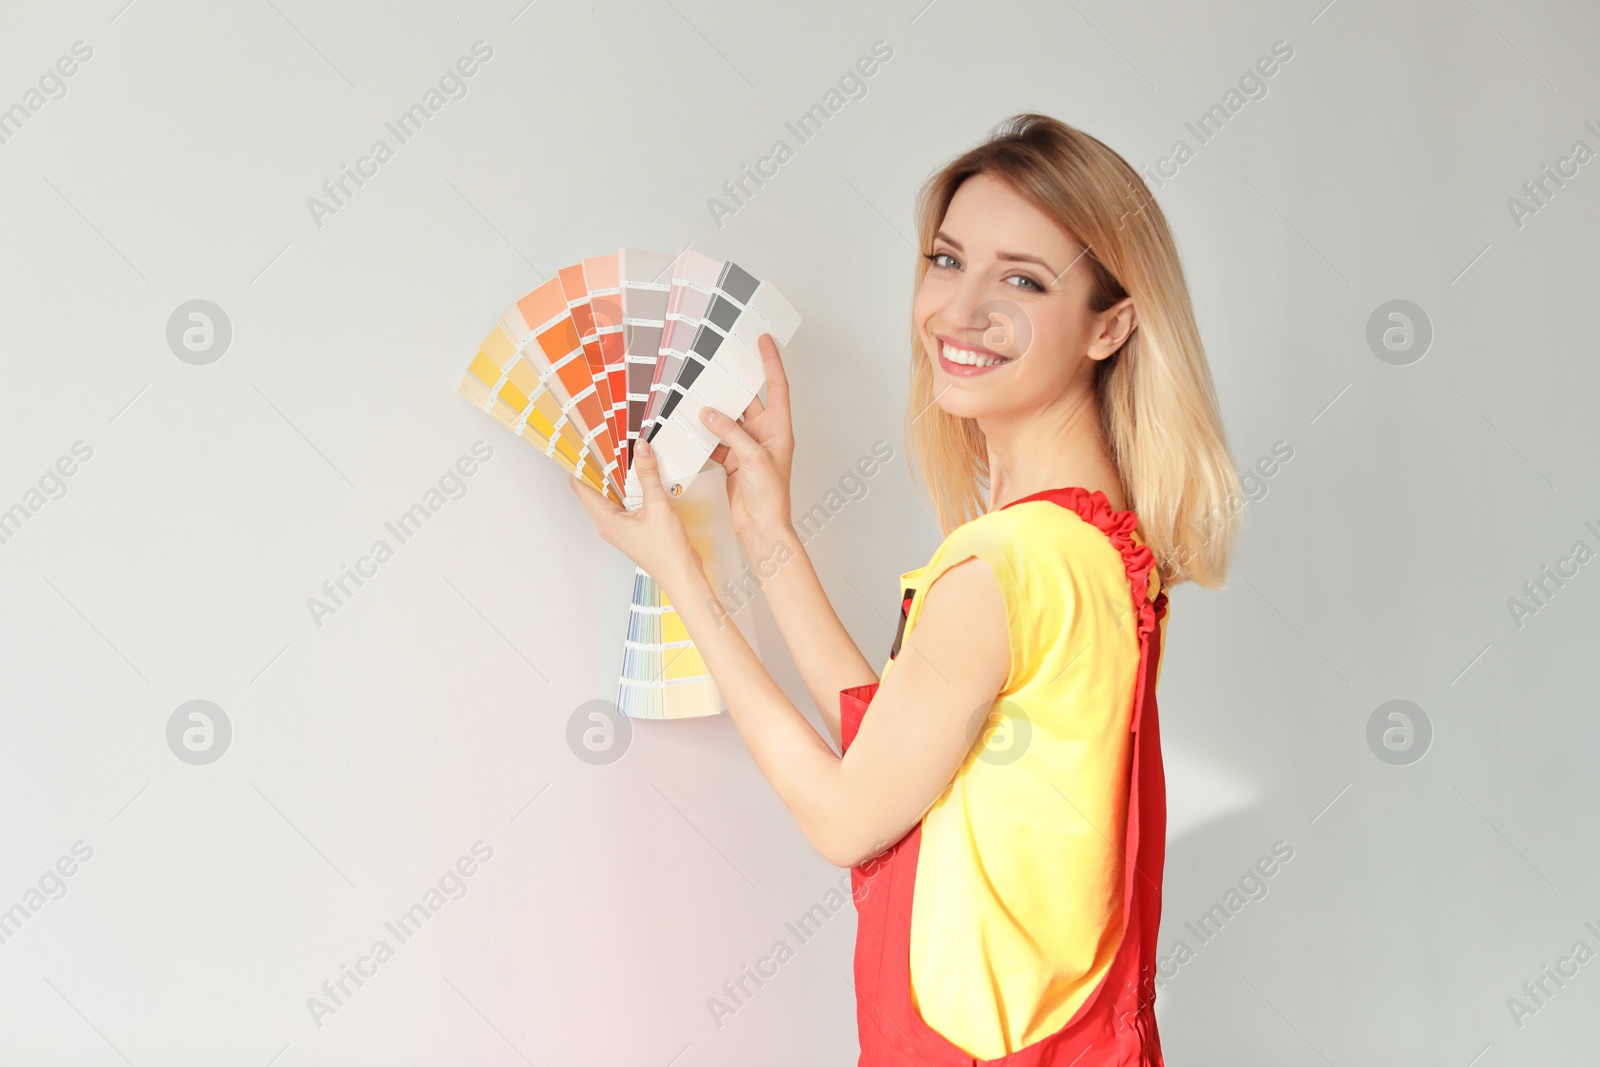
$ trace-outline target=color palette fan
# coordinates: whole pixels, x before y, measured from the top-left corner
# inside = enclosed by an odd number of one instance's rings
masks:
[[[640,436],[655,450],[663,484],[677,495],[705,468],[718,441],[699,420],[702,406],[738,418],[765,381],[757,339],[764,332],[785,346],[798,328],[799,315],[774,287],[730,260],[719,260],[687,248],[674,252],[626,248],[563,268],[504,312],[481,344],[458,388],[463,395],[591,487],[631,509],[643,503],[631,461]],[[624,714],[642,718],[679,718],[720,713],[723,703],[682,623],[653,578],[636,571],[617,704]]]

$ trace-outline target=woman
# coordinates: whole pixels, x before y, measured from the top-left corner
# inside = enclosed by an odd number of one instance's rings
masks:
[[[628,513],[574,480],[603,537],[658,579],[689,630],[757,763],[823,856],[852,870],[859,919],[855,966],[861,1065],[1161,1065],[1152,985],[1164,850],[1165,802],[1155,698],[1169,589],[1185,580],[1221,586],[1241,499],[1186,288],[1167,223],[1134,169],[1100,141],[1043,115],[1017,115],[932,177],[919,195],[921,253],[912,318],[909,429],[945,539],[926,566],[902,576],[900,625],[881,679],[841,625],[790,522],[789,474],[793,452],[787,381],[771,337],[761,339],[769,390],[736,421],[707,409],[702,415],[721,441],[733,527],[752,558],[782,563],[762,588],[838,753],[785,696],[722,611],[644,443],[636,458],[646,502]]]

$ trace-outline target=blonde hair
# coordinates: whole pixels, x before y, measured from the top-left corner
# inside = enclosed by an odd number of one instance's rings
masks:
[[[1003,121],[984,142],[947,164],[924,183],[917,200],[921,250],[927,253],[960,184],[979,172],[1003,180],[1087,247],[1083,260],[1092,276],[1090,307],[1098,313],[1131,294],[1138,325],[1116,353],[1095,367],[1096,424],[1108,443],[1144,542],[1151,547],[1164,586],[1191,580],[1215,589],[1222,585],[1244,498],[1225,438],[1212,381],[1176,248],[1166,221],[1141,177],[1119,154],[1094,137],[1043,114],[1020,114]],[[983,434],[975,420],[951,415],[934,405],[933,368],[913,322],[907,433],[943,533],[987,512],[988,457]],[[913,290],[919,289],[930,262],[918,255]]]

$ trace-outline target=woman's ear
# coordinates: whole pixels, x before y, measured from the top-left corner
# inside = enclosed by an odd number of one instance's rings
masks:
[[[1137,315],[1132,296],[1127,296],[1099,314],[1097,328],[1087,354],[1091,359],[1102,360],[1118,352],[1138,325]]]

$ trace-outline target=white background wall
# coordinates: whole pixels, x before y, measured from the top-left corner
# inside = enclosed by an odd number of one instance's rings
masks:
[[[1239,468],[1292,447],[1253,504],[1227,590],[1178,589],[1160,695],[1173,809],[1162,951],[1195,950],[1161,990],[1160,1021],[1171,1064],[1572,1064],[1594,1062],[1600,962],[1588,962],[1519,1026],[1506,1002],[1581,940],[1600,952],[1594,687],[1600,564],[1588,563],[1519,628],[1506,602],[1600,526],[1593,418],[1600,163],[1589,163],[1520,227],[1506,201],[1600,126],[1594,5],[1545,2],[1114,4],[572,2],[343,5],[109,0],[0,9],[0,107],[15,103],[80,40],[93,54],[0,150],[5,252],[0,259],[0,507],[10,507],[80,440],[93,454],[0,550],[0,909],[22,902],[77,841],[93,853],[0,949],[0,1060],[7,1063],[807,1065],[854,1062],[850,910],[802,945],[785,927],[838,883],[753,766],[730,720],[639,724],[621,761],[593,768],[565,742],[572,710],[612,694],[632,566],[592,535],[559,470],[453,393],[493,316],[561,265],[620,247],[693,245],[772,277],[805,318],[787,356],[798,422],[797,511],[820,499],[881,438],[898,457],[810,543],[830,594],[871,658],[887,656],[898,573],[924,562],[939,533],[911,487],[901,432],[915,189],[1008,113],[1039,109],[1096,133],[1140,166],[1152,165],[1279,40],[1294,56],[1157,194],[1179,236]],[[305,603],[481,439],[495,455],[336,615],[315,626]],[[335,214],[314,222],[306,200],[355,159],[480,39],[493,58]],[[493,858],[320,1027],[306,1004],[480,840]],[[169,316],[196,298],[218,304],[233,328],[224,357],[204,367],[179,361],[165,340]],[[1424,359],[1396,367],[1368,348],[1368,317],[1394,298],[1420,305],[1435,335]],[[233,726],[223,758],[193,767],[168,748],[168,718],[189,699],[214,701]],[[1424,759],[1391,766],[1368,747],[1368,719],[1390,699],[1414,701],[1433,727]],[[881,39],[894,54],[810,144],[785,130]],[[1185,930],[1280,840],[1294,855],[1207,945]],[[783,138],[795,157],[720,227],[706,201]],[[795,958],[720,1027],[706,1003],[782,938]],[[745,621],[790,694],[805,693],[759,603]]]

